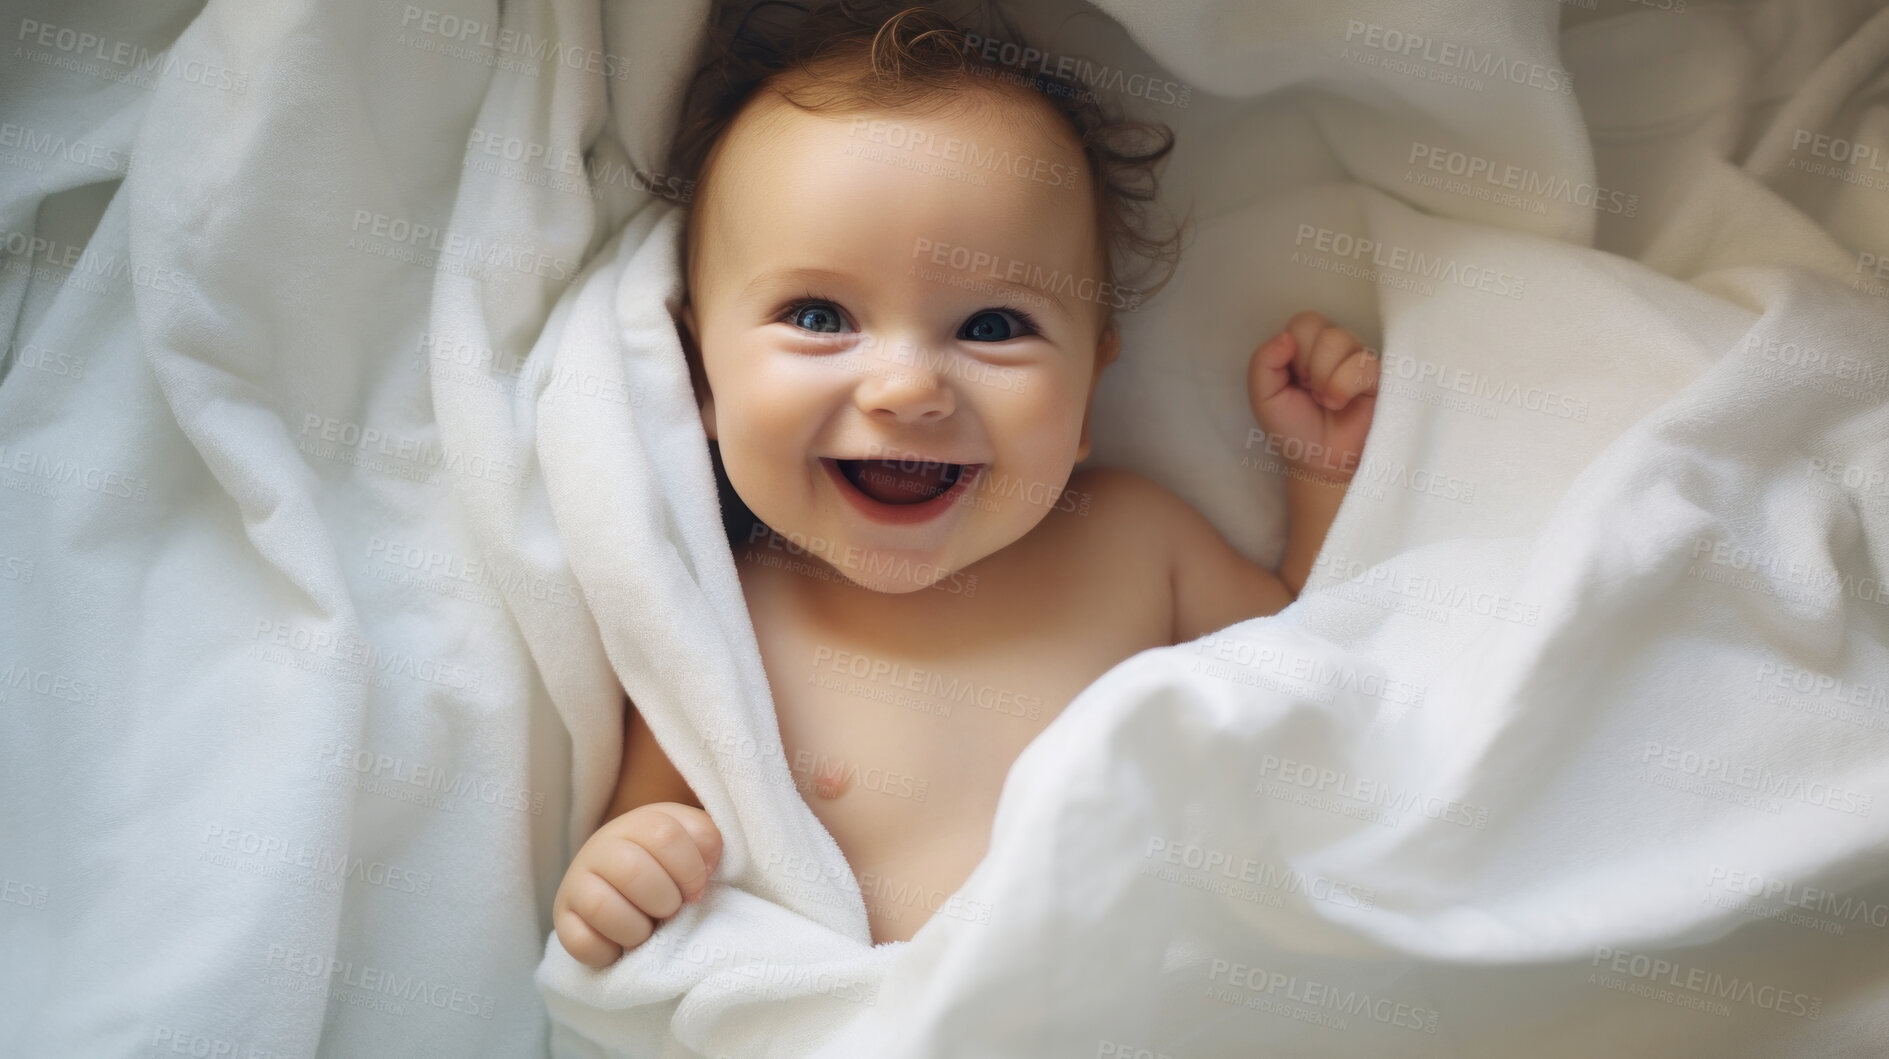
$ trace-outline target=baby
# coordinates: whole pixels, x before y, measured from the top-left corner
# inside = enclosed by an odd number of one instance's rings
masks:
[[[1111,310],[1126,303],[1110,254],[1137,237],[1124,228],[1138,193],[1121,174],[1166,153],[1172,140],[1141,156],[1111,148],[1082,89],[986,63],[979,39],[931,11],[878,12],[852,2],[815,12],[784,50],[744,55],[730,47],[701,121],[678,132],[713,144],[700,161],[687,236],[682,335],[696,373],[702,422],[752,530],[731,529],[737,567],[796,781],[861,882],[874,944],[909,938],[984,856],[1001,786],[1015,758],[1085,686],[1127,657],[1281,610],[1300,590],[1360,457],[1375,403],[1378,363],[1355,336],[1302,312],[1253,352],[1246,381],[1255,417],[1288,457],[1289,539],[1278,574],[1244,559],[1196,510],[1161,486],[1127,471],[1073,468],[1089,454],[1091,395],[1119,346]],[[619,786],[603,825],[578,852],[554,900],[554,928],[568,953],[594,968],[607,966],[707,888],[721,852],[720,833],[631,706]],[[895,680],[856,679],[860,658]],[[765,76],[725,73],[744,63]]]

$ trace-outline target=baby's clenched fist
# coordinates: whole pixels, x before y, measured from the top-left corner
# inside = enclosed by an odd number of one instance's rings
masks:
[[[579,849],[554,898],[553,923],[561,944],[577,961],[601,970],[650,937],[657,921],[673,916],[688,901],[700,900],[722,855],[722,841],[719,831],[704,810],[674,802],[658,802],[637,807],[607,822]]]
[[[1297,313],[1278,334],[1255,350],[1249,365],[1249,395],[1255,415],[1290,468],[1329,480],[1349,481],[1359,464],[1373,415],[1379,379],[1379,358],[1352,333],[1336,326],[1315,311]]]

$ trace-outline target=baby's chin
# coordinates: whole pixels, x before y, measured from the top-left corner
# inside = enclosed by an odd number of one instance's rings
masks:
[[[846,570],[838,570],[840,574],[855,587],[887,595],[906,595],[929,589],[934,584],[949,577],[948,571],[938,579],[931,582],[902,581],[858,576]]]
[[[858,588],[889,595],[906,595],[928,590],[965,595],[967,578],[970,585],[975,585],[975,577],[963,570],[996,549],[985,549],[973,556],[938,555],[914,551],[875,551],[861,548],[840,550],[837,554],[819,556],[836,574]]]

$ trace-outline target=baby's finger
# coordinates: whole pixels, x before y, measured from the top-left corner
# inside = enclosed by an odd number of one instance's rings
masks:
[[[702,812],[686,806],[665,804],[641,817],[630,835],[634,842],[654,863],[661,877],[647,882],[645,893],[651,898],[663,901],[661,907],[652,907],[639,901],[638,906],[662,919],[679,909],[685,896],[698,896],[706,890],[712,868],[702,846],[708,843],[711,852],[719,856],[720,842],[719,832]],[[625,890],[626,896],[636,899],[637,895]],[[667,903],[673,892],[674,906]]]
[[[612,881],[590,871],[575,873],[567,883],[569,890],[564,913],[557,923],[560,940],[575,958],[593,967],[606,965],[620,956],[622,951],[639,945],[653,933],[654,924],[650,917],[632,904]]]
[[[1360,340],[1349,332],[1339,328],[1328,328],[1317,337],[1310,359],[1310,369],[1305,385],[1316,397],[1321,405],[1327,408],[1341,407],[1343,402],[1333,398],[1332,389],[1333,377],[1339,365],[1363,348]]]
[[[1290,365],[1297,350],[1297,342],[1289,332],[1282,331],[1257,348],[1249,364],[1249,390],[1255,406],[1268,401],[1290,384]]]
[[[697,899],[704,893],[722,855],[723,841],[719,830],[707,812],[693,806],[677,803],[657,803],[654,808],[680,824],[693,846],[696,856],[691,858],[677,845],[673,857],[667,851],[648,846],[669,871],[688,900]]]
[[[1329,321],[1321,314],[1309,309],[1296,314],[1288,320],[1285,329],[1294,336],[1296,347],[1293,362],[1294,377],[1303,385],[1310,377],[1311,357],[1315,343],[1321,333],[1330,327]]]
[[[597,970],[607,967],[623,954],[623,948],[603,937],[585,923],[576,912],[565,907],[554,911],[555,930],[561,946],[578,962]]]
[[[1333,372],[1327,388],[1335,408],[1342,408],[1361,394],[1376,394],[1379,378],[1379,357],[1369,349],[1361,349],[1347,356]]]

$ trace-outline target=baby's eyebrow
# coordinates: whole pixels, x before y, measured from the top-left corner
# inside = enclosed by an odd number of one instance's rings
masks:
[[[804,267],[772,269],[759,273],[741,291],[739,297],[744,299],[761,289],[791,281],[795,283],[837,284],[850,281],[852,277],[840,272],[824,269]]]

